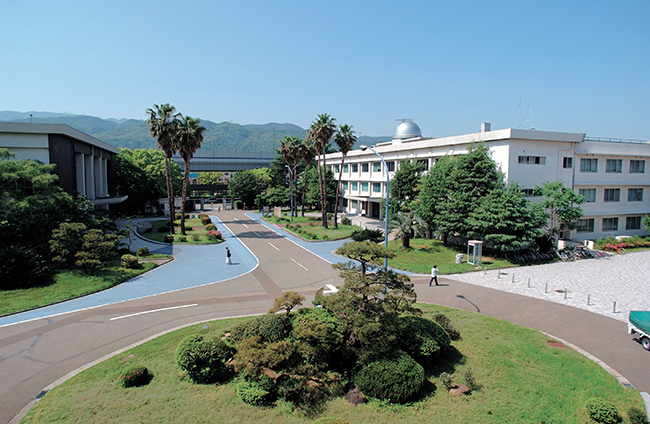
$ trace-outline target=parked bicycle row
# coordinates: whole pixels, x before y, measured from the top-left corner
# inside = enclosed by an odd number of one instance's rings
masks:
[[[565,262],[570,261],[574,261],[577,259],[609,259],[612,254],[604,251],[592,250],[580,245],[572,245],[574,246],[569,246],[559,251],[556,251],[545,253],[532,250],[518,252],[512,256],[516,262],[521,264],[526,263],[550,262],[558,259]],[[617,252],[624,255],[625,251],[626,250],[622,249]]]

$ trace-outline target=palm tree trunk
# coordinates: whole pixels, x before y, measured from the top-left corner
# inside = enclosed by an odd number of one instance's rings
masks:
[[[189,177],[189,161],[185,161],[185,168],[183,182],[182,192],[181,215],[181,224],[180,226],[182,235],[186,235],[185,224],[185,205],[187,190],[187,185]]]
[[[324,211],[324,200],[323,202],[324,196],[323,182],[324,178],[321,175],[321,156],[319,151],[318,160],[318,165],[317,163],[318,168],[319,186],[321,201],[321,215],[323,228],[327,228],[327,224],[326,215]]]
[[[174,220],[175,214],[173,196],[173,187],[171,175],[170,158],[165,157],[165,169],[166,177],[167,191],[169,214],[169,227],[170,234],[174,234]]]

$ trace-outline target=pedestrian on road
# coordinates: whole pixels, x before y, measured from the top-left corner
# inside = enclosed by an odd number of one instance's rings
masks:
[[[226,264],[232,265],[231,258],[231,253],[228,247],[226,247],[226,253],[227,255],[226,260]]]
[[[437,265],[434,265],[433,269],[432,267],[431,270],[431,279],[429,283],[430,288],[435,280],[435,284],[436,286],[440,285],[438,283],[437,275],[438,271]]]

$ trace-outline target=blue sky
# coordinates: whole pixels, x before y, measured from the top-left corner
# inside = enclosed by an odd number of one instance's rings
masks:
[[[29,1],[4,1],[0,15],[0,110],[65,112],[111,118],[145,119],[145,109],[156,103],[171,103],[183,114],[217,122],[228,121],[243,124],[287,122],[307,128],[319,113],[327,113],[366,136],[391,135],[398,118],[413,118],[425,136],[445,136],[477,132],[481,122],[491,122],[492,128],[531,127],[529,106],[532,91],[532,127],[540,130],[582,132],[591,136],[650,140],[650,2],[646,0],[606,1],[448,1],[222,1]]]

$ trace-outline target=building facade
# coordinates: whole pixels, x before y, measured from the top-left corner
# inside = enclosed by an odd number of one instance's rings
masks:
[[[0,148],[5,148],[19,160],[37,160],[45,164],[56,164],[56,173],[59,177],[59,184],[66,191],[87,197],[95,206],[104,207],[124,201],[127,197],[116,195],[116,156],[120,153],[118,149],[89,135],[63,124],[47,124],[0,122]]]
[[[481,142],[490,149],[493,158],[504,174],[508,183],[516,181],[531,201],[539,201],[539,197],[533,196],[533,188],[547,181],[561,181],[577,193],[585,196],[585,202],[582,206],[584,213],[577,229],[563,234],[563,238],[580,241],[618,235],[647,235],[641,223],[644,214],[650,213],[650,180],[645,167],[650,160],[650,143],[635,141],[589,139],[584,134],[515,129],[490,130],[490,124],[482,124],[481,132],[444,138],[423,138],[418,126],[410,120],[403,120],[396,129],[391,141],[372,146],[386,161],[386,168],[371,150],[355,150],[348,153],[343,166],[340,209],[344,212],[378,218],[386,196],[386,172],[391,179],[401,162],[411,160],[423,162],[427,170],[434,166],[437,160],[446,155],[458,156],[467,153],[472,143]],[[326,163],[337,177],[341,161],[341,153],[326,154]]]

